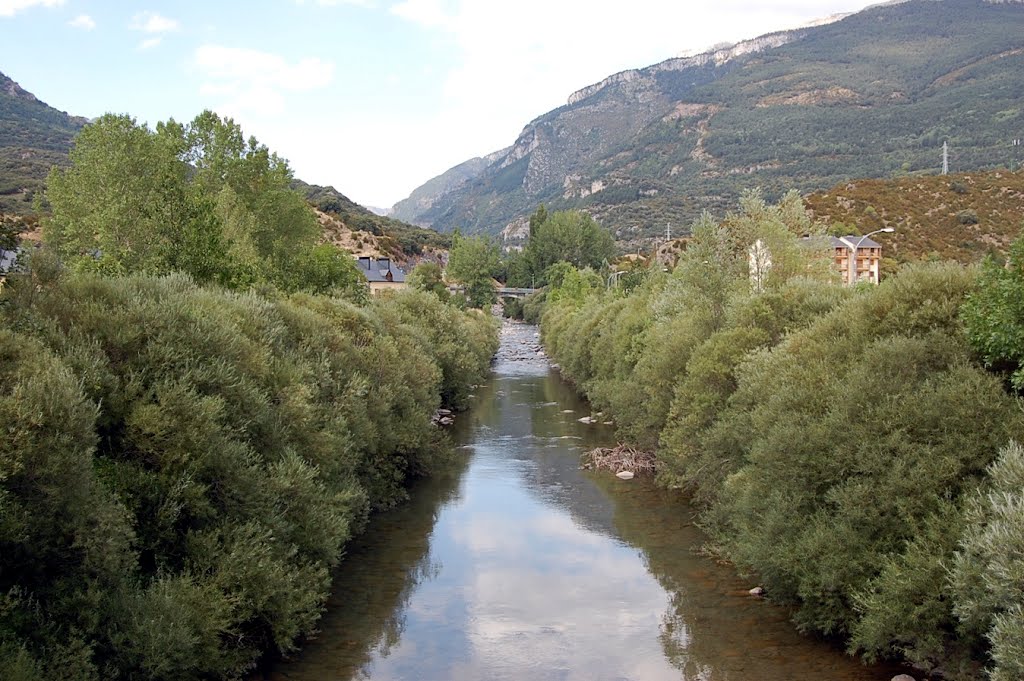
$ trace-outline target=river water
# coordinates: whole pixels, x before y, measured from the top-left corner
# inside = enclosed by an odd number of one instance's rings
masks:
[[[675,494],[659,490],[648,479],[619,480],[609,473],[580,471],[578,456],[589,448],[614,443],[611,427],[579,423],[589,409],[537,353],[535,327],[506,323],[494,375],[453,429],[456,462],[450,469],[416,486],[409,504],[375,518],[365,534],[347,549],[319,634],[292,660],[277,664],[264,678],[300,681],[415,681],[525,680],[888,681],[899,669],[863,666],[829,644],[801,637],[793,629],[784,610],[746,593],[755,584],[696,552],[705,539],[693,523],[692,510]]]

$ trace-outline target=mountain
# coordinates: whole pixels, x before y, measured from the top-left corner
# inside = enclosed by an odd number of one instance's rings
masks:
[[[300,180],[292,180],[292,188],[302,194],[317,211],[326,239],[357,254],[368,254],[378,256],[388,255],[402,264],[425,258],[436,259],[436,254],[451,247],[451,237],[432,230],[411,225],[394,218],[380,215],[356,203],[331,186],[310,185]]]
[[[0,72],[0,213],[26,213],[31,211],[34,196],[42,187],[52,165],[65,164],[75,135],[88,121],[84,118],[71,116],[42,102],[4,74]]]
[[[430,180],[413,191],[410,196],[394,205],[389,215],[398,219],[417,224],[417,217],[432,206],[440,197],[460,187],[483,172],[489,166],[510,150],[504,149],[482,157],[477,157],[453,167],[441,175]]]
[[[792,187],[804,192],[824,189],[855,177],[879,178],[939,171],[943,142],[950,143],[950,165],[955,172],[1005,166],[1011,162],[1011,139],[1024,137],[1024,43],[1024,5],[1021,1],[987,2],[980,0],[912,0],[873,7],[826,23],[773,34],[695,56],[670,59],[650,67],[622,72],[570,95],[567,104],[528,123],[516,142],[484,167],[470,161],[427,183],[401,204],[404,219],[443,230],[497,233],[544,203],[551,209],[586,209],[628,243],[663,233],[667,222],[682,229],[704,210],[720,213],[735,207],[741,191],[760,186],[771,200]]]

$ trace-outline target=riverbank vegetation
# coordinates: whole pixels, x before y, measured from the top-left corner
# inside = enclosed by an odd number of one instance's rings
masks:
[[[252,140],[244,143],[234,125],[209,115],[184,128],[167,125],[154,133],[123,117],[105,117],[85,130],[70,167],[51,176],[54,215],[46,226],[48,247],[35,250],[0,290],[0,609],[0,678],[14,681],[126,679],[238,679],[265,653],[293,651],[302,637],[314,631],[347,541],[362,530],[369,513],[403,502],[410,479],[428,473],[446,452],[442,435],[430,422],[438,407],[464,407],[470,385],[483,381],[497,345],[496,322],[481,313],[461,311],[429,293],[412,291],[372,300],[349,273],[356,271],[348,254],[322,251],[311,237],[310,208],[288,188],[288,166]],[[146,172],[131,172],[141,162],[153,162]]]
[[[876,287],[843,288],[829,265],[829,252],[800,237],[818,232],[794,194],[773,207],[748,194],[737,211],[718,223],[706,218],[693,225],[693,238],[673,273],[651,269],[634,286],[608,289],[593,272],[572,270],[546,292],[541,331],[550,355],[597,409],[614,418],[624,439],[657,451],[660,482],[694,494],[714,551],[757,577],[774,600],[792,605],[794,621],[801,630],[840,638],[865,659],[902,657],[921,668],[953,678],[976,678],[983,666],[997,678],[1015,678],[1022,664],[1019,624],[1024,598],[1014,487],[1024,423],[1018,395],[1021,348],[1018,301],[1024,298],[1024,280],[1017,260],[979,270],[951,263],[912,264]]]

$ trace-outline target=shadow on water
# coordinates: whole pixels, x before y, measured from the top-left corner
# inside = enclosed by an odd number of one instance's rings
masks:
[[[460,417],[453,431],[454,455],[451,468],[416,486],[409,504],[375,518],[343,559],[319,634],[294,660],[279,664],[264,678],[329,681],[401,679],[604,679],[737,681],[886,680],[899,670],[863,667],[831,646],[796,635],[783,610],[746,594],[750,586],[731,571],[696,553],[704,538],[693,525],[691,509],[676,495],[656,488],[647,480],[620,481],[609,474],[581,472],[578,457],[587,449],[614,441],[610,427],[580,424],[590,409],[545,364],[531,326],[506,326],[493,380],[479,389],[474,409]]]

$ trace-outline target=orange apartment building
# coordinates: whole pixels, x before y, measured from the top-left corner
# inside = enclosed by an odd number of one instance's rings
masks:
[[[833,254],[834,262],[840,273],[844,283],[851,284],[858,282],[869,282],[877,285],[880,281],[881,245],[870,238],[849,235],[840,237],[830,237]],[[856,247],[856,261],[851,273],[851,261]]]

